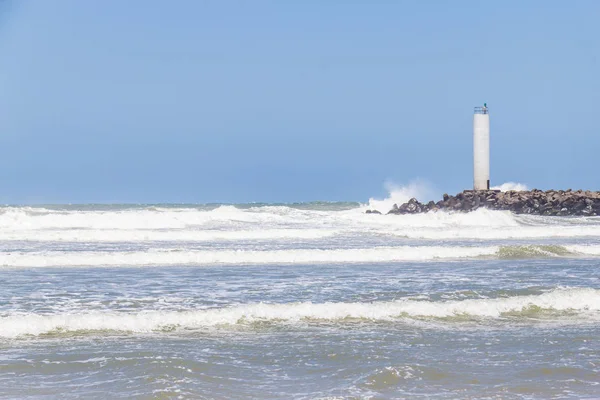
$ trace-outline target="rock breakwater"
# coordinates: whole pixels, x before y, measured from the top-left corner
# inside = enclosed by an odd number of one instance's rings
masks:
[[[468,212],[483,208],[494,210],[508,210],[518,214],[544,215],[551,216],[593,216],[600,215],[600,192],[576,190],[552,190],[544,191],[535,189],[528,191],[511,191],[503,192],[496,190],[486,190],[482,191],[466,190],[454,196],[444,194],[443,199],[437,202],[431,201],[427,203],[422,203],[413,198],[401,205],[396,204],[387,214],[415,214],[441,210],[457,212]],[[366,213],[376,213],[376,211],[370,210]]]

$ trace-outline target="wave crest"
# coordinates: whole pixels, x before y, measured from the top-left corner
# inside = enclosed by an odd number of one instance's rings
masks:
[[[501,259],[519,259],[542,258],[561,256],[570,256],[575,255],[575,252],[571,251],[564,246],[556,245],[515,245],[513,246],[501,246],[496,255]]]
[[[277,250],[191,250],[183,248],[175,248],[147,251],[117,252],[70,252],[64,251],[0,253],[0,265],[6,267],[80,267],[103,266],[170,266],[187,265],[200,266],[223,265],[279,265],[298,264],[303,265],[326,264],[347,264],[453,260],[485,258],[508,259],[521,259],[567,257],[600,257],[600,246],[591,245],[587,246],[573,245],[564,246],[554,245],[513,245],[511,246],[409,246],[339,249],[299,249]]]
[[[355,320],[384,321],[398,321],[404,319],[432,318],[449,322],[461,322],[466,317],[473,319],[531,318],[550,313],[552,318],[561,318],[561,312],[569,312],[584,319],[597,318],[600,310],[600,290],[589,288],[554,289],[543,294],[489,299],[474,299],[455,301],[420,301],[407,299],[390,302],[358,303],[322,303],[254,304],[234,306],[225,308],[195,310],[178,312],[170,311],[150,311],[135,313],[109,313],[93,312],[49,315],[31,314],[0,317],[0,337],[9,338],[53,333],[102,331],[139,332],[170,331],[176,329],[193,329],[237,325],[250,325],[256,323],[292,323],[318,321],[341,322]]]

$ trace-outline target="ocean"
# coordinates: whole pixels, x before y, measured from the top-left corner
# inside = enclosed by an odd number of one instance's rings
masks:
[[[297,204],[191,205],[117,205],[5,206],[0,209],[0,398],[273,399],[411,399],[418,398],[503,399],[600,398],[600,218],[518,216],[507,212],[481,210],[466,214],[435,213],[402,216],[364,214],[370,206],[353,203],[301,203]]]

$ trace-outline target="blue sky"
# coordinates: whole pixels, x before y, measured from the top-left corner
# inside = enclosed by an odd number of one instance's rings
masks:
[[[320,200],[365,200],[384,194],[384,181],[407,183],[416,178],[428,181],[440,191],[455,192],[472,186],[472,107],[487,101],[491,111],[491,184],[514,181],[545,189],[569,187],[600,190],[600,134],[596,117],[600,103],[600,2],[596,1],[295,1],[156,1],[0,0],[0,203],[163,202],[282,202]]]

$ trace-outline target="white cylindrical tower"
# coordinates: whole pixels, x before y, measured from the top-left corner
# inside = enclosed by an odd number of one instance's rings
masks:
[[[483,107],[475,107],[473,125],[473,143],[474,165],[474,190],[490,190],[490,170],[489,166],[490,160],[490,136],[489,113],[488,107],[485,103]]]

